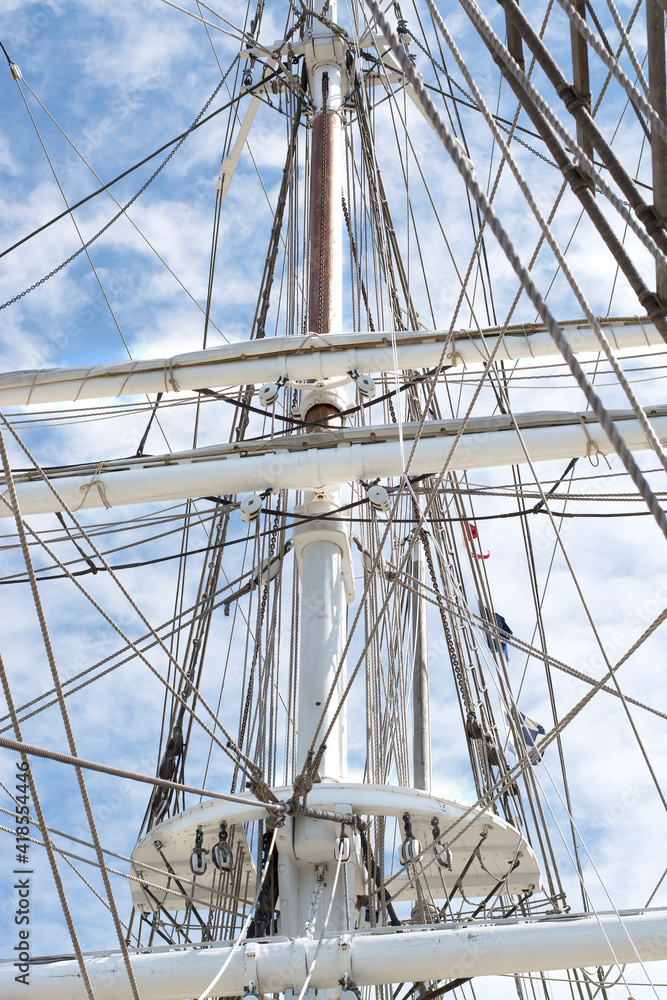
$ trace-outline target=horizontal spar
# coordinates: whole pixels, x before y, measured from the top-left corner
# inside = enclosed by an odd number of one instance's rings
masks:
[[[310,334],[231,343],[224,346],[159,359],[119,362],[84,368],[33,370],[0,374],[0,406],[39,404],[77,400],[264,383],[284,376],[293,381],[344,376],[350,369],[365,373],[390,372],[394,370],[432,368],[440,362],[448,331],[341,334],[325,336]],[[542,325],[509,326],[495,359],[500,360],[521,360],[558,354],[551,338]],[[662,339],[648,319],[599,320],[614,349],[665,346]],[[498,337],[498,327],[483,331],[458,331],[444,358],[444,365],[482,363],[494,348]],[[571,346],[576,353],[597,351],[600,346],[586,321],[572,321],[561,324]]]
[[[309,987],[320,989],[335,987],[346,973],[357,986],[532,972],[667,959],[667,918],[663,912],[626,916],[563,918],[527,924],[469,926],[461,929],[428,928],[397,932],[351,933],[318,941],[306,938],[245,941],[233,951],[230,945],[131,956],[132,965],[142,1000],[179,1000],[186,996],[243,996],[252,979],[256,995],[277,994],[289,988],[301,989],[308,968],[312,973]],[[36,995],[54,1000],[86,1000],[87,996],[76,961],[30,965],[29,983]],[[114,954],[85,960],[96,1000],[121,1000],[128,995],[127,975],[121,955]],[[4,1000],[23,1000],[22,984],[14,982],[15,968],[0,966],[0,993]],[[206,989],[225,963],[227,967],[215,987]]]
[[[74,510],[154,502],[161,503],[214,495],[260,492],[266,489],[316,490],[359,480],[399,477],[406,471],[406,463],[419,425],[404,424],[400,441],[397,425],[357,428],[314,435],[298,435],[241,445],[248,450],[242,458],[235,451],[237,444],[128,462],[94,465],[84,474],[73,474],[67,470],[52,471],[52,482],[68,508]],[[536,462],[586,456],[593,449],[605,454],[614,450],[601,427],[586,414],[526,414],[517,418],[530,459]],[[463,434],[446,468],[451,471],[520,464],[526,461],[523,444],[515,429],[496,429],[511,426],[508,416],[469,421],[469,433]],[[448,459],[459,422],[452,420],[425,424],[408,471],[411,476],[440,473]],[[44,479],[17,477],[16,488],[21,510],[24,516],[63,510]],[[631,451],[649,447],[639,422],[625,411],[612,411],[611,415]],[[649,410],[655,432],[663,443],[667,443],[667,406]],[[11,516],[10,508],[0,503],[0,516]]]

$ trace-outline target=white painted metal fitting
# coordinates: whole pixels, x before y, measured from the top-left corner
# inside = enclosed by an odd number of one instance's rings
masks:
[[[240,506],[241,520],[245,523],[249,523],[255,520],[259,514],[262,506],[263,501],[261,496],[256,493],[246,497],[241,501]]]
[[[374,398],[376,394],[376,384],[373,378],[368,375],[363,374],[357,376],[355,379],[356,386],[361,396],[368,399]]]
[[[319,404],[326,404],[330,405],[340,412],[346,410],[349,405],[347,395],[341,387],[331,387],[325,383],[304,390],[299,406],[292,411],[295,415],[305,419],[310,409]]]
[[[379,485],[375,485],[368,488],[367,495],[369,500],[375,509],[382,512],[386,512],[389,508],[389,496],[387,490],[383,487]]]

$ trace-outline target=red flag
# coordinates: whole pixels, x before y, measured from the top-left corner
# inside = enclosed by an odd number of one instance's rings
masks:
[[[475,525],[463,520],[462,525],[464,540],[472,543],[479,538]],[[478,553],[474,551],[474,545],[468,547],[466,544],[466,549],[472,554],[476,555],[478,559],[487,559],[490,555],[490,551],[485,554]]]

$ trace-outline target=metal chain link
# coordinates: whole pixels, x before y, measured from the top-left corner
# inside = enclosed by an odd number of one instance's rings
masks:
[[[449,625],[446,618],[438,583],[427,534],[422,528],[419,533],[433,586],[437,599],[437,603],[440,614],[448,650],[453,670],[462,695],[467,713],[473,711],[473,707],[470,695],[460,664]]]
[[[450,75],[446,70],[425,47],[415,35],[406,27],[404,33],[413,40],[417,46],[427,57],[436,68],[445,76],[449,83],[453,86],[470,102],[474,109],[480,111],[479,106],[472,96],[459,85]],[[549,165],[558,169],[557,164],[516,135],[515,133],[512,137],[513,141],[517,142],[540,159]],[[513,134],[511,128],[503,124],[495,116],[497,127],[509,135]]]
[[[97,240],[121,217],[144,192],[157,177],[190,135],[208,109],[227,79],[237,59],[235,59],[190,127],[157,169],[141,188],[137,192],[102,229],[83,245],[65,261],[35,283],[0,306],[0,311],[17,302],[39,287],[62,270],[88,249]]]

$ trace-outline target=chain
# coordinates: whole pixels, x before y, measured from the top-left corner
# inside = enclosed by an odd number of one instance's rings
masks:
[[[467,712],[472,712],[473,708],[466,682],[460,665],[449,626],[446,617],[438,584],[427,534],[422,528],[420,534],[425,556],[432,582],[433,588],[437,597],[437,601],[448,650],[452,666]]]
[[[472,96],[462,87],[456,81],[435,58],[409,29],[403,21],[403,33],[411,39],[437,69],[444,75],[448,82],[462,94],[475,110],[480,110],[479,106]],[[494,116],[498,128],[511,136],[514,141],[522,146],[537,157],[549,165],[558,169],[556,163],[515,134],[512,135],[512,128],[502,123]]]
[[[330,125],[328,109],[329,85],[329,79],[328,74],[324,72],[322,80],[322,95],[323,99],[322,118],[322,139],[320,212],[319,241],[318,305],[317,328],[317,333],[323,333],[323,319],[324,274],[326,259],[325,236],[327,229],[326,213],[328,208],[330,189],[328,171],[329,162],[328,151],[330,132]],[[327,321],[327,333],[329,325]]]
[[[346,227],[349,237],[352,255],[357,272],[361,293],[367,313],[369,329],[374,332],[375,328],[372,317],[366,289],[362,273],[361,264],[358,257],[358,253],[356,243],[352,229],[347,203],[344,195],[342,195],[342,208]]]
[[[273,833],[268,831],[263,834],[262,846],[263,856],[263,866],[265,875],[258,898],[253,921],[248,933],[248,938],[267,936],[275,909],[277,884],[276,879],[277,872],[276,867],[276,853],[274,849]]]
[[[349,37],[347,31],[337,24],[325,16],[330,4],[330,0],[326,2],[321,13],[316,12],[308,7],[304,0],[300,0],[301,8],[300,12],[293,0],[289,0],[290,7],[295,15],[299,20],[304,20],[309,16],[320,22],[331,30],[335,34],[347,39]]]
[[[112,218],[104,227],[66,260],[32,285],[0,306],[0,311],[22,299],[61,271],[83,253],[111,227],[132,205],[144,192],[157,177],[186,140],[197,125],[213,101],[224,84],[236,61],[236,58],[190,127],[157,169],[139,190]]]

